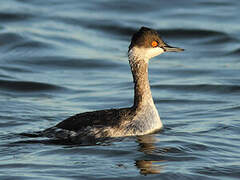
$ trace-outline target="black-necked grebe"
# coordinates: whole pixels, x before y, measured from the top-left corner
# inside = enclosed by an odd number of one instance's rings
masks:
[[[129,63],[130,64],[134,82],[134,103],[132,107],[117,109],[112,109],[89,112],[81,113],[68,118],[55,126],[47,129],[41,132],[41,135],[54,138],[69,140],[75,142],[85,141],[92,138],[96,139],[100,138],[142,135],[154,132],[162,128],[163,126],[153,100],[148,79],[148,63],[150,59],[165,52],[178,52],[183,51],[183,49],[170,46],[163,41],[155,30],[145,27],[141,27],[140,30],[133,35],[128,51]]]

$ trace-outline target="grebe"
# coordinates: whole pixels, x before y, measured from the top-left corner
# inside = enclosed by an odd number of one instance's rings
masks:
[[[75,142],[87,141],[91,139],[99,139],[109,137],[115,137],[134,136],[148,134],[160,130],[163,126],[153,100],[148,79],[148,64],[150,59],[165,52],[178,52],[183,51],[183,49],[170,46],[163,41],[155,30],[145,27],[141,27],[139,31],[134,34],[131,41],[128,52],[128,56],[134,82],[134,103],[132,107],[116,109],[98,110],[100,111],[87,112],[74,115],[61,122],[56,125],[41,132],[42,135],[51,138],[70,140],[70,141]]]

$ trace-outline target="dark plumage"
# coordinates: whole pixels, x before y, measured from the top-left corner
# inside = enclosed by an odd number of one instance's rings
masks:
[[[133,36],[131,40],[131,43],[129,47],[129,50],[133,48],[132,47],[136,46],[139,47],[150,48],[153,41],[157,41],[158,42],[160,47],[162,46],[162,47],[166,45],[162,39],[160,37],[156,31],[146,27],[141,27],[139,31],[136,32]]]
[[[131,108],[124,108],[120,109],[115,109],[103,110],[88,112],[77,114],[68,118],[65,120],[56,125],[57,128],[63,129],[76,131],[80,129],[80,128],[84,128],[88,126],[102,126],[107,127],[105,126],[114,127],[119,127],[121,123],[121,121],[126,120],[131,120],[135,114],[134,111],[133,112]]]

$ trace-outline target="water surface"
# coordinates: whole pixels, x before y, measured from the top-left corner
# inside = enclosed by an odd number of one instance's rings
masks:
[[[239,123],[240,111],[240,80],[239,76],[240,62],[240,48],[239,1],[230,0],[198,1],[141,1],[109,0],[101,1],[54,0],[48,1],[26,0],[9,0],[1,4],[0,11],[0,162],[0,179],[126,179],[202,179],[207,180],[240,179],[240,127]],[[141,26],[148,26],[157,30],[167,43],[186,49],[183,53],[167,53],[151,60],[149,68],[151,87],[156,105],[165,126],[164,130],[152,135],[119,139],[112,142],[103,142],[90,146],[71,145],[38,139],[22,137],[18,133],[39,131],[54,125],[69,116],[81,112],[109,108],[131,106],[133,101],[133,86],[131,74],[127,59],[127,52],[131,37]]]

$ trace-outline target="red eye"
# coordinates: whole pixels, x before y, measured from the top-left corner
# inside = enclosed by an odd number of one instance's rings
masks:
[[[151,43],[152,47],[157,47],[158,46],[158,42],[156,41],[152,41],[152,45]]]

